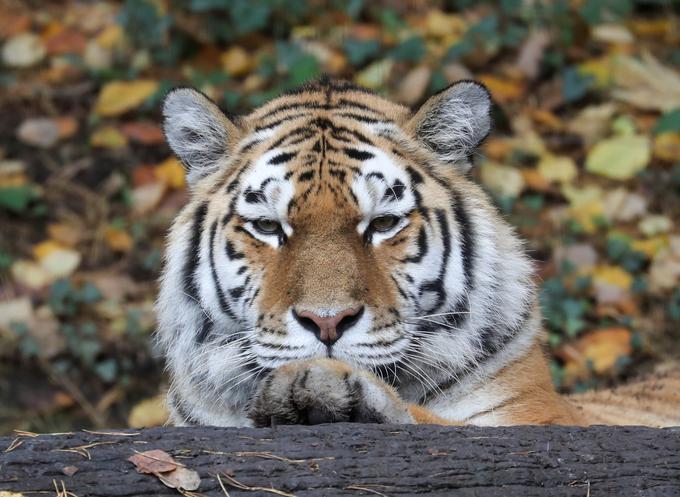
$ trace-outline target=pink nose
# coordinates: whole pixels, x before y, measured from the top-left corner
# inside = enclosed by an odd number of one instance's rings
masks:
[[[303,311],[299,313],[293,311],[293,315],[301,325],[315,334],[319,340],[329,346],[334,344],[340,338],[343,333],[357,322],[363,313],[363,307],[345,309],[332,316],[322,317],[310,311]]]

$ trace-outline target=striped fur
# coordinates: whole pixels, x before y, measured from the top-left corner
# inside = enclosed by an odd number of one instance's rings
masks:
[[[323,80],[280,97],[238,120],[228,120],[210,100],[189,89],[171,91],[164,104],[165,130],[170,145],[187,167],[192,199],[177,217],[170,233],[158,305],[159,326],[156,339],[173,381],[168,397],[174,424],[247,425],[271,422],[317,422],[343,420],[493,424],[584,422],[575,410],[554,392],[540,347],[541,319],[532,282],[532,267],[512,229],[500,217],[482,190],[465,175],[473,149],[488,132],[490,99],[485,89],[473,82],[459,83],[432,98],[416,113],[348,83]],[[355,306],[364,310],[331,348],[320,341],[294,317],[304,310],[325,317]],[[395,225],[384,233],[373,228],[374,218],[394,215]],[[275,231],[261,230],[260,220],[275,223]]]

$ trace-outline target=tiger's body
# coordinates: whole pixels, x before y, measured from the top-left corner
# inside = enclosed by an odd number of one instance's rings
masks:
[[[417,113],[347,83],[322,81],[276,99],[235,122],[227,118],[210,100],[189,89],[171,91],[164,104],[165,130],[169,144],[187,167],[192,196],[172,227],[158,304],[159,325],[157,338],[173,382],[168,398],[172,423],[237,426],[338,421],[415,422],[490,425],[529,424],[587,424],[588,417],[555,392],[541,347],[541,316],[536,299],[531,264],[513,230],[504,222],[481,189],[466,176],[474,149],[489,131],[489,95],[475,82],[462,82],[433,97]]]

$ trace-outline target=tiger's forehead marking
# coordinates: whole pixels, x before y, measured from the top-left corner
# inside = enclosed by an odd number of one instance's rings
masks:
[[[280,220],[285,228],[289,219],[303,204],[310,206],[309,197],[313,195],[331,195],[338,209],[349,207],[360,216],[362,225],[367,225],[372,217],[386,214],[403,215],[415,207],[415,197],[409,186],[409,174],[405,167],[397,165],[399,158],[376,145],[370,136],[376,134],[383,136],[385,128],[392,126],[386,122],[384,126],[376,127],[374,122],[348,123],[357,117],[342,115],[334,119],[321,115],[302,122],[296,118],[298,126],[274,140],[275,147],[271,146],[256,159],[243,180],[236,211],[242,216],[250,219],[265,218]]]

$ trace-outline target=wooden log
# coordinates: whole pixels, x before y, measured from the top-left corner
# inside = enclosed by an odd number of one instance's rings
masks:
[[[179,491],[164,486],[155,475],[139,474],[127,459],[136,453],[158,448],[172,455],[176,461],[201,474],[200,495],[225,496],[215,475],[224,472],[245,486],[275,489],[282,495],[305,497],[346,496],[408,496],[425,494],[429,496],[525,497],[533,495],[587,497],[624,496],[665,497],[680,496],[680,428],[605,427],[599,426],[587,428],[530,426],[497,428],[347,424],[311,426],[280,426],[273,429],[248,429],[204,427],[151,429],[136,431],[86,432],[32,436],[28,434],[0,438],[0,490],[19,492],[28,496],[40,491],[55,496],[55,484],[78,496],[177,496]],[[230,485],[222,478],[229,496],[270,496],[277,494],[260,490],[243,490]]]

